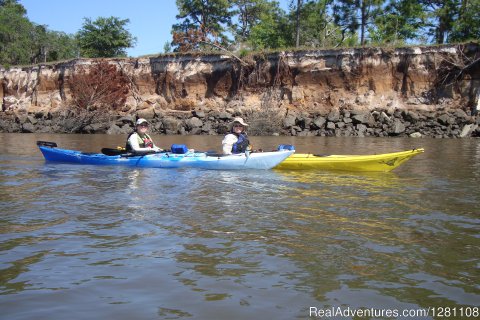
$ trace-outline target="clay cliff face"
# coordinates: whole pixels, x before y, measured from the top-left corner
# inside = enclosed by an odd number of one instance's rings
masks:
[[[268,117],[269,113],[278,115],[280,123],[279,133],[296,134],[305,131],[320,135],[327,134],[343,135],[345,125],[336,124],[358,113],[373,115],[378,123],[381,113],[389,118],[399,112],[403,112],[402,121],[408,121],[406,114],[416,112],[421,114],[442,112],[448,114],[462,110],[462,124],[477,125],[475,116],[480,82],[480,49],[477,43],[459,46],[415,47],[392,49],[377,48],[284,52],[248,57],[243,64],[228,55],[170,55],[151,58],[125,59],[108,59],[109,64],[113,64],[127,76],[130,83],[128,96],[124,105],[117,109],[110,123],[80,129],[86,132],[105,132],[114,124],[120,129],[126,124],[124,132],[131,127],[135,117],[144,117],[157,124],[156,131],[163,133],[222,133],[228,120],[237,114],[255,121],[255,114]],[[0,131],[46,132],[62,130],[62,122],[67,120],[72,98],[68,84],[71,77],[79,68],[91,65],[93,60],[79,59],[57,64],[20,68],[0,69]],[[352,121],[350,134],[358,133],[357,123]],[[316,126],[310,123],[324,116],[325,122],[318,120]],[[379,125],[360,123],[372,129]],[[339,118],[329,117],[332,113],[339,113]],[[182,122],[171,125],[172,119]],[[365,131],[374,135],[376,130]],[[347,120],[344,124],[348,127],[351,123]],[[111,133],[123,133],[118,130]]]

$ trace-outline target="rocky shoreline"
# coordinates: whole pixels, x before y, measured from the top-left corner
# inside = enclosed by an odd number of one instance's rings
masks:
[[[214,111],[195,110],[191,111],[172,111],[150,117],[151,132],[155,134],[180,135],[222,135],[228,131],[228,125],[235,116],[242,116],[250,122],[252,131],[258,134],[267,135],[306,136],[407,137],[459,138],[472,137],[480,137],[480,116],[472,115],[460,109],[449,111],[419,111],[392,109],[384,109],[364,111],[341,109],[343,110],[332,110],[325,114],[317,113],[298,112],[289,110],[279,117],[280,123],[276,125],[269,117],[252,119],[247,115],[238,110]],[[4,132],[33,133],[69,133],[74,132],[76,119],[48,113],[19,114],[6,112],[0,120],[0,131]],[[108,120],[94,121],[83,129],[80,133],[119,134],[127,134],[133,131],[137,117],[133,115],[111,115]],[[268,127],[268,131],[262,132],[257,129]]]

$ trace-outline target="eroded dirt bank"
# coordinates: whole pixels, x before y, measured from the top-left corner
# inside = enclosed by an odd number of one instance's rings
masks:
[[[91,120],[72,106],[71,82],[75,73],[94,65],[96,60],[80,59],[54,64],[20,68],[0,69],[0,132],[74,132],[119,134],[131,132],[135,118],[142,117],[152,120],[154,132],[169,134],[223,134],[233,116],[243,116],[252,124],[251,131],[256,134],[370,136],[422,135],[440,137],[467,137],[480,135],[479,118],[476,114],[480,89],[480,48],[478,44],[453,46],[348,49],[336,50],[281,52],[244,58],[244,64],[227,55],[171,55],[148,58],[128,59],[109,59],[108,63],[128,78],[127,99],[113,110],[97,111]]]

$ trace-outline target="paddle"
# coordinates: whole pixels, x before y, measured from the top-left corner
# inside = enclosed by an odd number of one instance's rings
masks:
[[[102,148],[101,151],[104,154],[108,156],[114,156],[119,155],[126,154],[129,152],[123,149],[113,148]]]
[[[57,147],[57,144],[54,142],[42,141],[38,141],[36,142],[37,146],[43,146],[53,148]]]
[[[169,151],[171,150],[154,151],[155,150],[141,151],[134,152],[125,150],[126,149],[112,148],[102,148],[101,151],[104,154],[108,156],[117,156],[119,155],[123,157],[128,157],[143,156],[151,154],[155,154],[171,152]]]

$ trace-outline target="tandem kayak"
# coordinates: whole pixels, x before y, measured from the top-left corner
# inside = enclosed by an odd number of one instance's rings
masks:
[[[88,153],[74,150],[70,150],[57,148],[57,143],[38,141],[37,144],[46,161],[81,164],[96,165],[118,165],[138,167],[167,168],[182,168],[186,167],[195,168],[226,170],[251,169],[270,169],[274,167],[294,153],[294,150],[283,150],[270,152],[246,153],[232,155],[212,154],[204,152],[187,152],[183,154],[178,154],[170,152],[164,152],[140,155],[136,154],[107,155],[100,153]]]
[[[275,167],[275,169],[288,169],[292,170],[309,169],[334,170],[343,171],[378,172],[385,172],[393,170],[414,156],[424,152],[423,148],[422,148],[399,152],[373,155],[330,155],[294,154],[292,155]]]

